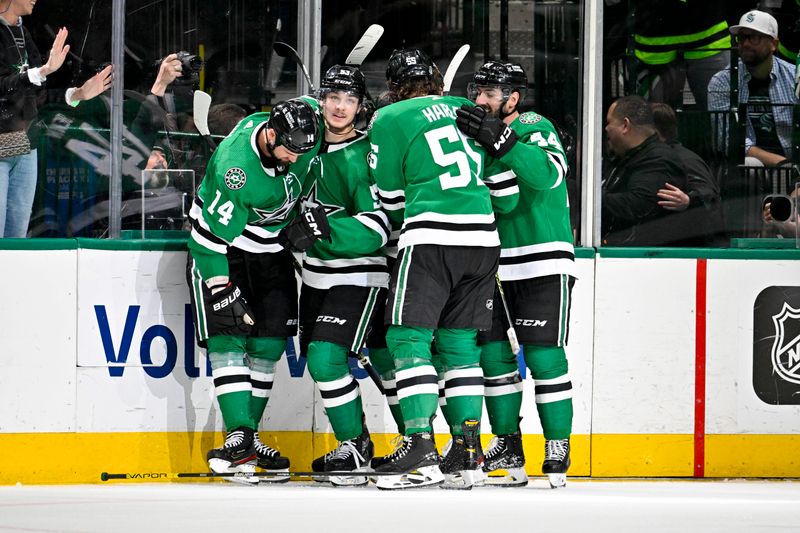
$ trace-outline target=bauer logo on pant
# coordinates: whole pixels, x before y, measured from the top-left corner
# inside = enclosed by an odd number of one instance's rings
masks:
[[[800,404],[800,287],[768,287],[761,292],[755,300],[754,308],[753,385],[756,395],[766,403],[774,405],[790,404],[795,405]]]

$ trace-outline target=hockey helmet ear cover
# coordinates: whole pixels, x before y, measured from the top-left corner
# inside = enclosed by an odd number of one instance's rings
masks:
[[[438,70],[435,64],[425,52],[419,49],[404,49],[394,50],[387,65],[386,72],[386,78],[389,83],[393,85],[399,85],[408,80],[414,78],[432,78],[435,70]]]
[[[276,132],[276,145],[282,146],[293,153],[300,154],[311,151],[316,145],[320,137],[320,128],[318,114],[308,103],[299,98],[280,102],[273,107],[268,122],[268,127]]]

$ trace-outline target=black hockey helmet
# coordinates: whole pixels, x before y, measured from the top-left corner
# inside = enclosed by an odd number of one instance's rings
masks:
[[[473,75],[473,81],[468,84],[467,92],[469,99],[474,101],[477,97],[477,87],[500,87],[503,91],[503,97],[506,101],[511,93],[515,91],[519,92],[521,96],[524,96],[524,92],[527,88],[527,77],[523,68],[519,64],[513,63],[503,63],[496,61],[489,61],[481,66]]]
[[[388,62],[386,70],[386,78],[390,86],[397,86],[410,79],[415,78],[424,78],[433,79],[435,73],[438,69],[435,64],[425,52],[419,49],[409,48],[411,49],[397,49],[393,51]]]
[[[305,153],[313,149],[320,137],[319,119],[316,111],[304,99],[296,98],[280,102],[272,108],[267,126],[276,132],[276,145],[281,146],[297,154]]]
[[[335,65],[327,70],[320,82],[319,97],[321,99],[330,92],[339,91],[346,92],[358,97],[361,102],[367,94],[366,80],[364,75],[358,67],[349,65]]]

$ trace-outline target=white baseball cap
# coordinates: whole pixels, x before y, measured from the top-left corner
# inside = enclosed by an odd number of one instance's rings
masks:
[[[739,31],[744,28],[753,30],[762,34],[767,35],[774,39],[778,39],[778,25],[776,19],[771,15],[765,12],[757,10],[751,10],[743,15],[740,20],[738,25],[730,26],[730,32],[734,35],[738,35]]]

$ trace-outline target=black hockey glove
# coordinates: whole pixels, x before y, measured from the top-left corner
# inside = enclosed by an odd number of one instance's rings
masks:
[[[229,281],[223,288],[206,299],[205,306],[207,327],[209,336],[219,335],[246,336],[250,334],[252,325],[254,325],[253,314],[241,292],[240,288]],[[214,287],[212,291],[218,288]]]
[[[515,144],[518,139],[517,134],[499,118],[489,116],[485,110],[479,107],[464,104],[456,112],[457,116],[456,121],[458,128],[467,135],[473,138],[484,147],[492,158],[499,158],[506,154]]]
[[[280,232],[279,237],[281,245],[286,248],[296,252],[304,252],[313,245],[316,240],[329,238],[330,234],[330,227],[324,207],[317,206],[307,210],[300,214],[293,220]]]

